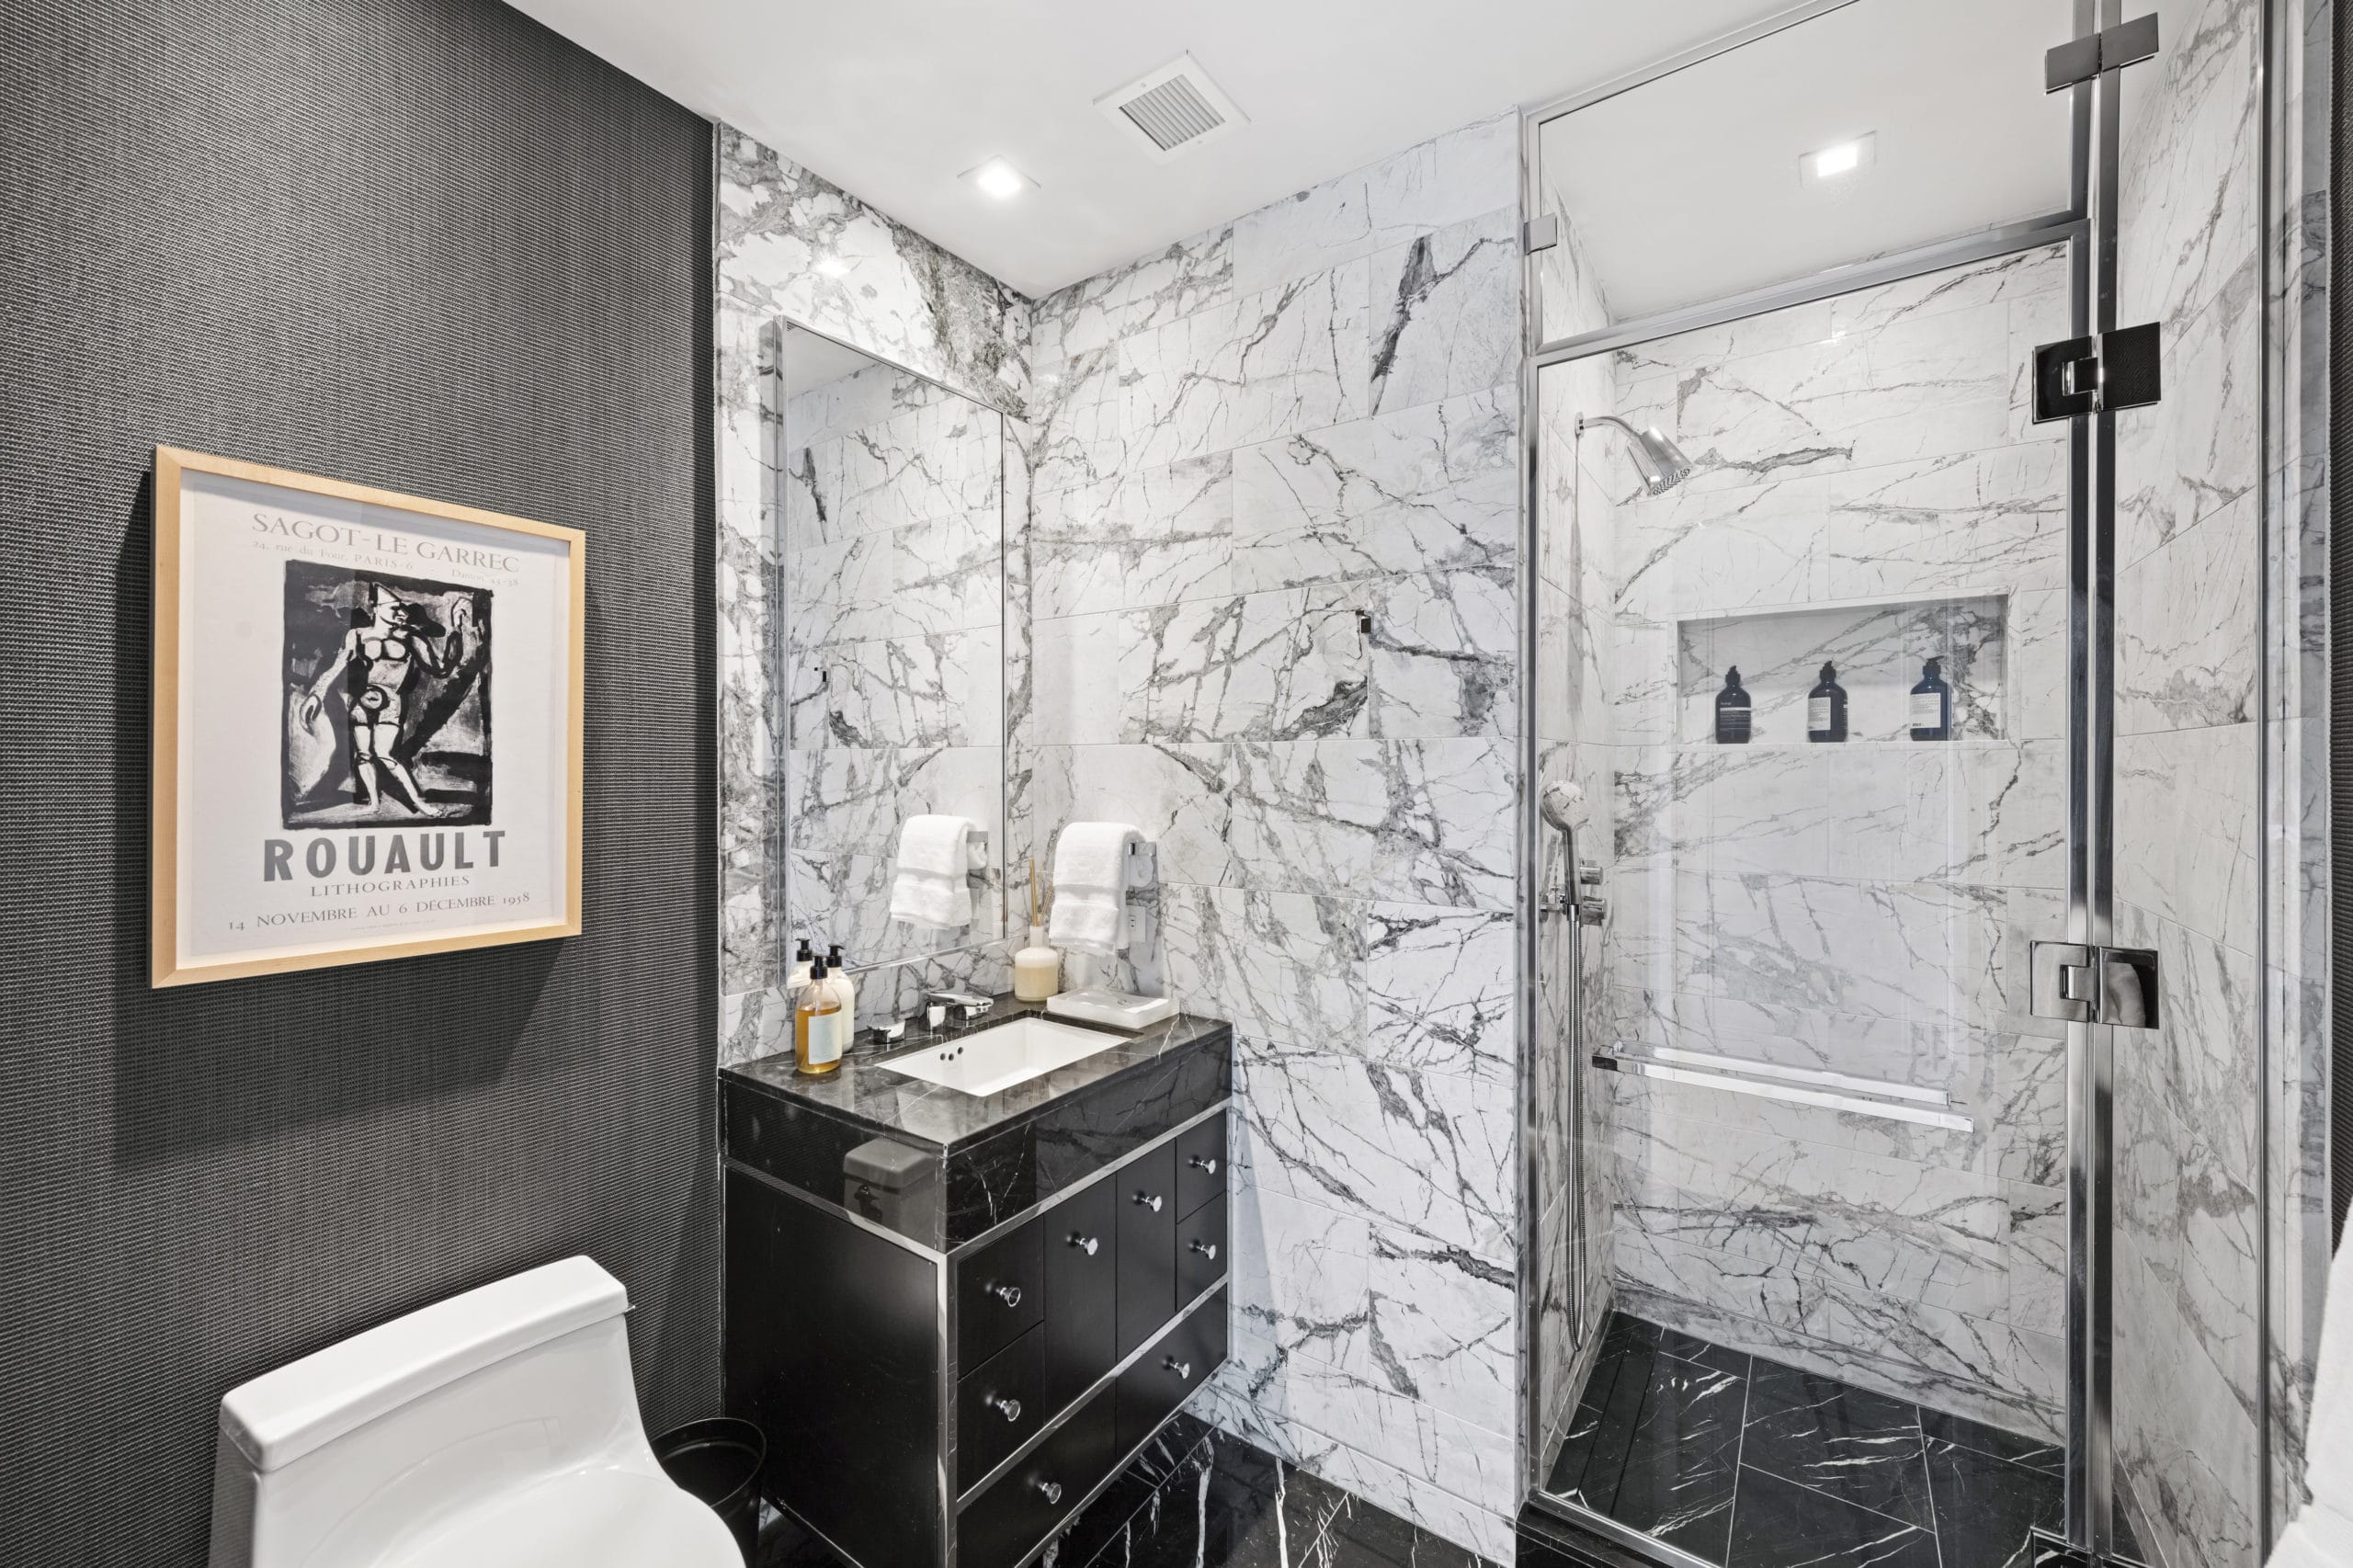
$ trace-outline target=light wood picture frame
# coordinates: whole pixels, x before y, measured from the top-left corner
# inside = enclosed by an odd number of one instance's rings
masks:
[[[583,530],[162,445],[154,454],[151,983],[163,987],[569,937],[581,932],[586,542]]]

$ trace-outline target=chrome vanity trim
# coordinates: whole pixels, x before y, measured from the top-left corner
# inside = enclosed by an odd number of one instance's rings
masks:
[[[956,1499],[958,1515],[1002,1476],[1016,1466],[1134,1364],[1162,1346],[1170,1333],[1185,1323],[1214,1295],[1228,1287],[1231,1274],[1222,1274],[1166,1322],[1150,1341],[1129,1353],[1026,1439]],[[1156,1436],[1165,1424],[1165,1417],[1148,1437],[1109,1471],[1102,1482],[1066,1517],[1074,1517],[1104,1485],[1122,1473],[1134,1456]]]
[[[1129,1165],[1185,1133],[1224,1113],[1234,1102],[1230,1095],[1182,1122],[1175,1124],[1165,1132],[1090,1172],[1084,1179],[1076,1181],[952,1248],[944,1256],[959,1259],[1074,1197],[1100,1178]]]
[[[835,1201],[790,1184],[731,1154],[725,1160],[726,1170],[755,1177],[774,1189],[828,1212],[925,1259],[936,1262],[959,1258],[1060,1205],[1096,1180],[1123,1167],[1231,1108],[1234,1098],[1231,1095],[1171,1129],[1165,1133],[1089,1173],[1085,1178],[1017,1212],[973,1238],[944,1253],[849,1210]]]

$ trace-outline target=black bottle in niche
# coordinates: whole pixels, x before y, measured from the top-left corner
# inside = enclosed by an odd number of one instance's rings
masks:
[[[1834,664],[1825,662],[1819,681],[1809,694],[1808,717],[1808,739],[1812,742],[1845,742],[1847,738],[1847,695],[1837,682]]]
[[[1752,699],[1741,683],[1738,668],[1734,665],[1728,668],[1724,687],[1715,699],[1715,741],[1720,744],[1748,744],[1752,732]]]
[[[1940,676],[1940,659],[1932,657],[1926,661],[1921,680],[1911,688],[1910,700],[1911,738],[1915,741],[1944,741],[1951,739],[1951,693],[1949,685]]]

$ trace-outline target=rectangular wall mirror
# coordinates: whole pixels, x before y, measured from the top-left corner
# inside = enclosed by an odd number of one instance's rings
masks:
[[[937,958],[998,942],[1006,933],[1005,431],[1003,415],[926,379],[794,324],[779,324],[772,347],[773,464],[781,556],[781,622],[775,631],[787,710],[780,717],[784,962],[805,937],[820,956],[838,943],[853,970]],[[962,925],[917,924],[892,915],[902,832],[910,818],[926,814],[962,817],[973,824],[977,869],[961,882],[971,917]],[[860,985],[861,1021],[873,1023],[905,1002],[901,985]]]

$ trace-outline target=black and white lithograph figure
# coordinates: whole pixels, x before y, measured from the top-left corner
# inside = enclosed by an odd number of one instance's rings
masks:
[[[294,560],[285,564],[282,824],[288,829],[426,821],[462,825],[490,823],[492,793],[490,683],[492,593],[487,589]]]

